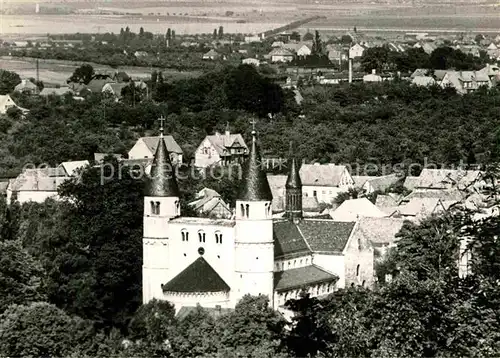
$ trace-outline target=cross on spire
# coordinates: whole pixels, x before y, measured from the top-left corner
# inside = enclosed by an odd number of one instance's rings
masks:
[[[251,133],[254,141],[255,141],[256,133],[255,127],[256,123],[256,121],[254,117],[250,123],[252,124],[252,131]]]
[[[160,122],[160,137],[163,137],[164,133],[164,129],[163,124],[165,120],[165,119],[162,114],[162,116],[157,120]]]

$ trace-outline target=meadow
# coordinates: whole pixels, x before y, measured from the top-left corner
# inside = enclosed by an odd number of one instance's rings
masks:
[[[83,62],[74,61],[52,60],[45,60],[39,59],[39,76],[40,80],[49,85],[65,84],[67,79],[71,76],[75,68],[83,64]],[[19,58],[4,56],[0,58],[0,68],[18,73],[23,78],[36,78],[36,59],[30,58]],[[152,71],[150,67],[131,67],[125,66],[116,68],[100,64],[90,63],[94,68],[96,72],[103,73],[113,74],[117,71],[124,71],[134,79],[149,79]],[[155,69],[161,70],[165,79],[179,79],[199,76],[202,72],[194,71],[189,71],[181,72],[171,69]]]

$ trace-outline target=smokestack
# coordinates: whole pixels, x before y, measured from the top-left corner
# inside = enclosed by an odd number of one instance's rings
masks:
[[[353,68],[352,58],[349,58],[349,83],[352,83],[353,77],[353,70],[352,66]]]

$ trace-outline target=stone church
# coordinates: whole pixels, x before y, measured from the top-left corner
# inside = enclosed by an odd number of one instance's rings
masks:
[[[322,219],[302,218],[302,186],[299,174],[298,162],[291,153],[292,158],[286,188],[286,218],[272,219],[272,196],[266,174],[260,166],[260,155],[255,131],[253,131],[248,158],[243,165],[243,179],[235,205],[235,215],[230,219],[217,219],[193,217],[183,217],[180,208],[180,193],[167,149],[161,133],[154,157],[144,199],[143,278],[143,303],[155,298],[172,302],[178,311],[183,307],[201,306],[209,308],[233,308],[245,294],[269,296],[272,307],[279,309],[289,299],[298,297],[304,291],[313,296],[327,295],[340,288],[355,285],[371,285],[373,281],[373,247],[357,228],[357,222],[338,222]]]

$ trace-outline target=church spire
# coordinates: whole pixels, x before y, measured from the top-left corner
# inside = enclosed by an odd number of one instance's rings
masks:
[[[302,218],[302,185],[299,172],[300,168],[295,155],[293,148],[293,144],[291,141],[290,144],[289,163],[290,163],[288,176],[285,187],[286,193],[285,192],[286,198],[285,209],[287,217],[292,220],[296,220]]]
[[[290,144],[289,159],[290,167],[289,165],[290,171],[289,169],[288,177],[286,183],[286,188],[298,189],[302,189],[302,185],[299,173],[299,164],[296,159],[296,157],[294,151],[293,143],[291,140]]]
[[[261,167],[261,157],[258,148],[255,128],[252,129],[252,142],[249,157],[243,166],[243,180],[240,192],[238,196],[238,200],[247,201],[272,201],[272,193],[267,179],[267,175]]]
[[[160,135],[157,146],[152,165],[149,179],[146,186],[146,195],[154,197],[179,197],[179,191],[175,175],[175,169],[172,164],[170,159],[170,155],[166,147],[166,146],[163,134],[163,124],[164,118],[160,117]]]

